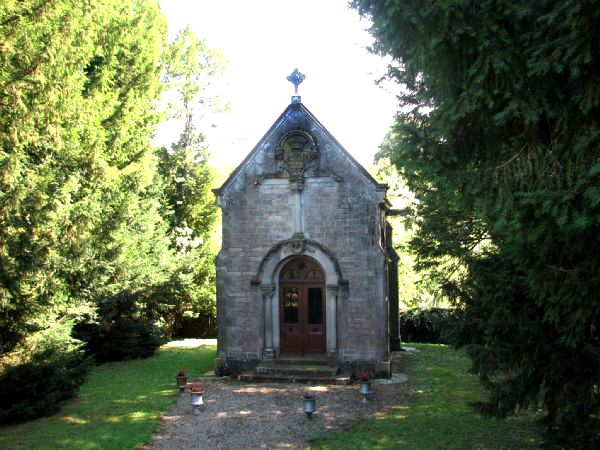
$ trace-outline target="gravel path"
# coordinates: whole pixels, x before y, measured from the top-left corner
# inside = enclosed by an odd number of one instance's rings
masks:
[[[363,418],[376,416],[404,402],[406,398],[405,386],[406,376],[400,374],[385,384],[372,384],[373,393],[369,405],[362,405],[357,384],[346,386],[325,385],[321,386],[310,386],[298,384],[243,383],[223,378],[206,378],[201,381],[207,392],[204,397],[205,406],[201,414],[194,416],[188,393],[181,394],[175,407],[163,417],[161,430],[147,448],[154,449],[213,449],[280,448],[290,449],[309,448],[307,438],[313,435],[340,430]],[[317,410],[309,420],[302,411],[302,396],[308,390],[317,397]]]

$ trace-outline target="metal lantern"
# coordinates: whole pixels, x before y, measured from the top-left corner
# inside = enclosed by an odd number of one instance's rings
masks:
[[[309,419],[313,418],[312,417],[312,413],[314,413],[316,409],[316,398],[313,396],[305,396],[303,398],[304,412]]]
[[[367,405],[368,401],[368,397],[371,392],[370,385],[370,381],[361,381],[360,387],[359,391],[363,398],[362,399],[362,403]]]

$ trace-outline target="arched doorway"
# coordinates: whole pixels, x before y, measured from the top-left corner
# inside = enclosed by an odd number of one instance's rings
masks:
[[[301,256],[291,259],[281,270],[279,279],[280,309],[280,354],[290,355],[325,354],[327,346],[326,335],[325,275],[322,269],[316,261],[306,256]]]

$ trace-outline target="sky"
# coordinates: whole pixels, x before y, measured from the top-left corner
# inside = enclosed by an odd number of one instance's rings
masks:
[[[229,112],[211,119],[218,126],[209,129],[207,136],[212,155],[210,164],[229,168],[240,163],[289,104],[295,88],[286,78],[296,68],[307,77],[298,89],[302,102],[348,151],[362,164],[369,164],[392,123],[397,107],[396,94],[375,85],[375,81],[385,73],[388,61],[365,50],[372,40],[366,29],[371,25],[366,19],[361,19],[356,11],[347,9],[347,0],[160,0],[161,9],[168,19],[169,39],[173,40],[178,31],[189,23],[200,39],[204,39],[210,47],[220,47],[229,64],[219,92],[222,100],[229,103]],[[177,139],[183,125],[172,121],[160,126],[156,138],[157,144],[168,145]]]

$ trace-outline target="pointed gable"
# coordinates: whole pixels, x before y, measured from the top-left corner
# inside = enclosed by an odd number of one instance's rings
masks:
[[[356,176],[362,179],[374,189],[378,191],[386,191],[388,186],[377,181],[337,140],[300,101],[298,97],[293,97],[293,101],[282,113],[250,152],[231,174],[221,187],[213,190],[216,195],[220,196],[241,177],[245,175],[255,177],[258,185],[265,177],[274,176],[285,176],[286,174],[279,171],[276,157],[277,145],[286,133],[297,131],[305,132],[319,140],[318,144],[321,152],[319,164],[319,174],[339,178],[341,173],[355,172]]]

